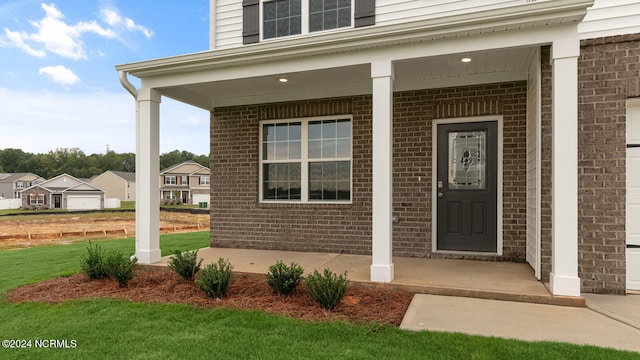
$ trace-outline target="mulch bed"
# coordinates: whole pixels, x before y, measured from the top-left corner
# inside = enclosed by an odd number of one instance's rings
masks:
[[[243,310],[254,310],[301,319],[321,321],[338,320],[362,324],[375,323],[383,325],[399,326],[413,296],[413,293],[399,290],[350,284],[346,294],[336,308],[331,311],[325,310],[312,299],[304,286],[299,286],[293,294],[287,297],[275,294],[267,284],[264,276],[237,274],[226,297],[220,300],[208,298],[191,282],[185,281],[168,268],[154,271],[138,271],[127,287],[119,287],[117,283],[111,279],[91,280],[84,274],[58,278],[20,287],[11,291],[6,295],[6,299],[13,302],[36,301],[50,303],[58,303],[71,299],[106,298],[148,303],[173,303],[186,304],[203,308],[213,308],[222,307]]]

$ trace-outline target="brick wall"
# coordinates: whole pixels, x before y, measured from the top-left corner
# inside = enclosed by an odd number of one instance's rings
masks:
[[[626,179],[625,171],[626,151],[625,129],[626,98],[639,96],[638,81],[640,77],[640,34],[587,40],[582,42],[579,63],[579,209],[579,274],[582,280],[583,291],[609,293],[624,293],[626,288],[625,229]]]
[[[218,108],[212,114],[211,125],[212,215],[211,246],[338,252],[354,254],[371,254],[371,207],[372,201],[371,178],[371,96],[357,96],[353,97],[285,103]],[[394,256],[431,257],[431,206],[432,118],[504,114],[504,196],[503,200],[504,244],[504,259],[522,261],[525,257],[526,165],[525,132],[526,110],[526,82],[514,82],[441,89],[399,92],[394,95],[394,212],[400,219],[394,226]],[[259,204],[258,199],[258,121],[263,120],[332,115],[353,114],[353,183],[352,204]],[[496,257],[468,256],[466,258],[494,259]],[[464,257],[458,255],[437,257]]]
[[[585,40],[581,41],[581,54],[578,60],[579,122],[578,155],[578,270],[583,292],[624,294],[626,286],[625,231],[626,176],[625,172],[626,150],[625,128],[626,98],[640,96],[640,34]],[[542,281],[548,281],[551,268],[551,111],[552,72],[549,47],[542,51],[542,169]]]

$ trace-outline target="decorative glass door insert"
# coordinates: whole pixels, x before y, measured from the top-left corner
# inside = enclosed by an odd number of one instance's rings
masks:
[[[476,190],[485,189],[486,185],[486,131],[469,131],[467,132],[449,132],[448,139],[449,158],[448,169],[448,188],[462,190]]]

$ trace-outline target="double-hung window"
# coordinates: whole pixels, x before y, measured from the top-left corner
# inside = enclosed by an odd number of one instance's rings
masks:
[[[201,176],[200,179],[200,185],[209,185],[210,183],[210,177],[208,176]]]
[[[330,117],[277,121],[265,121],[260,124],[260,194],[262,202],[351,202],[352,153],[351,116],[340,116]]]
[[[165,184],[175,185],[176,183],[176,176],[165,176]]]
[[[45,195],[43,194],[29,194],[30,205],[43,205],[44,203],[44,199]]]
[[[273,1],[262,1],[262,29],[263,39],[268,39],[308,33],[352,26],[352,0],[271,0]]]

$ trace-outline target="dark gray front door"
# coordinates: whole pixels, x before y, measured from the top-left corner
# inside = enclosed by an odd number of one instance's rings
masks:
[[[497,252],[497,166],[498,156],[497,121],[453,124],[442,124],[437,126],[437,250],[489,252]]]

